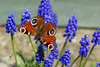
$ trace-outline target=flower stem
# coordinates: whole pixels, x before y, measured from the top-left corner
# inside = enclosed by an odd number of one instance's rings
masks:
[[[39,42],[37,39],[37,49],[38,51]]]
[[[72,63],[70,67],[72,67],[73,64],[79,59],[80,55],[72,62]]]
[[[16,41],[14,37],[14,41],[17,48],[20,53],[21,53],[19,46]]]
[[[47,48],[47,57],[48,59],[48,55],[50,54],[50,49]]]
[[[40,66],[41,67],[43,67],[43,61],[41,61]]]
[[[35,54],[36,56],[36,54],[35,48],[32,42],[31,36],[29,35],[28,34],[29,40],[30,42],[32,47]]]
[[[79,67],[83,66],[82,65],[83,57],[81,57],[80,63]]]
[[[90,52],[83,65],[83,67],[85,67],[86,64],[94,48],[94,44],[93,46],[90,51]]]
[[[56,67],[57,67],[57,66],[59,62],[59,60],[63,53],[65,47],[67,43],[68,42],[65,42],[62,49],[61,50],[60,55],[59,53],[59,57],[55,66]]]
[[[13,50],[14,55],[15,59],[15,60],[17,67],[19,67],[17,61],[16,53],[14,45],[14,38],[12,34],[11,35],[11,39]]]

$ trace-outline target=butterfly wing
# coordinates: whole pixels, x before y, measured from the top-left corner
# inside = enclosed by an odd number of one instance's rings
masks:
[[[55,24],[53,24],[50,22],[49,22],[44,25],[42,27],[38,32],[37,35],[37,39],[40,38],[41,38],[42,42],[43,40],[44,45],[45,45],[51,50],[55,50],[57,47],[55,43],[56,41],[56,39],[54,35],[56,34],[56,29],[54,25]]]
[[[40,26],[41,28],[44,23],[45,18],[44,20],[44,18],[39,16],[36,16],[32,18],[31,21],[32,22],[26,22],[25,24],[21,25],[19,25],[18,30],[20,32],[24,33],[25,34],[32,35],[36,35],[38,30],[40,29]]]
[[[56,39],[55,36],[50,36],[46,35],[44,36],[40,39],[44,42],[42,43],[48,47],[48,49],[49,49],[54,51],[57,47],[55,43]]]
[[[18,31],[24,33],[25,34],[32,35],[36,35],[36,30],[32,25],[30,22],[26,22],[25,24],[21,25],[18,27]]]

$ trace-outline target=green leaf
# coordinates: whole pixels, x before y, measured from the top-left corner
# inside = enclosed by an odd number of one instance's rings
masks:
[[[19,57],[20,67],[25,67],[25,65],[24,65],[22,60],[21,57]]]

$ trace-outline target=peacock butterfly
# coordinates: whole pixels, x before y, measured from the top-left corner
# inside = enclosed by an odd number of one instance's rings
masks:
[[[43,17],[39,16],[36,16],[32,18],[30,23],[29,21],[22,25],[19,25],[18,30],[20,32],[24,33],[25,34],[32,35],[36,35],[38,40],[40,38],[42,40],[43,44],[47,46],[50,50],[54,51],[57,47],[55,43],[56,41],[56,39],[54,35],[55,35],[57,30],[56,31],[55,25],[50,22],[46,23],[45,22],[44,24],[45,20]]]

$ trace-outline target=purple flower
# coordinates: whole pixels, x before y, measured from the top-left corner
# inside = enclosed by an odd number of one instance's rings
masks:
[[[68,42],[68,39],[70,43],[71,41],[76,35],[78,27],[77,22],[77,18],[75,17],[76,16],[71,14],[71,18],[70,16],[68,23],[69,22],[66,27],[65,34],[64,33],[63,37],[66,37],[66,42]]]
[[[97,62],[97,66],[95,67],[100,67],[100,62]]]
[[[90,36],[88,35],[84,35],[84,38],[81,39],[79,43],[81,44],[80,50],[79,53],[80,56],[85,57],[88,55],[89,50],[89,46],[90,44],[88,39],[86,39]]]
[[[53,61],[54,59],[52,55],[50,54],[49,53],[48,58],[45,59],[43,66],[46,67],[53,67]]]
[[[25,9],[23,14],[22,15],[21,21],[20,25],[22,25],[28,21],[31,21],[31,14],[29,10],[30,9]]]
[[[66,50],[64,54],[61,56],[59,61],[63,64],[61,65],[69,66],[71,57],[70,56],[71,52],[68,52],[71,50],[69,49],[67,50]]]
[[[53,67],[53,61],[54,59],[58,59],[59,53],[58,48],[56,48],[56,50],[55,51],[51,51],[49,55],[48,54],[48,58],[45,59],[44,62],[43,66],[46,67]],[[56,42],[57,47],[59,46]]]
[[[39,64],[42,62],[40,61],[44,61],[44,53],[43,48],[44,47],[40,46],[39,45],[38,50],[36,55],[36,59],[35,59],[38,63]]]
[[[49,4],[49,0],[42,0],[40,6],[39,4],[38,14],[36,14],[45,18],[45,23],[47,23],[51,21],[54,25],[55,23],[55,27],[57,27],[57,17],[55,13],[54,14],[51,8],[52,7],[50,3]]]
[[[14,32],[16,32],[16,25],[14,17],[14,14],[13,13],[9,13],[9,14],[6,25],[5,24],[6,28],[6,33],[10,33],[10,31],[13,36],[14,36]]]
[[[95,43],[92,45],[96,46],[97,44],[100,45],[100,28],[98,28],[97,31],[96,30],[92,36],[93,36],[91,43]]]
[[[57,22],[58,24],[57,16],[55,12],[52,12],[50,13],[52,18],[51,22],[55,25],[56,29],[58,27]]]

